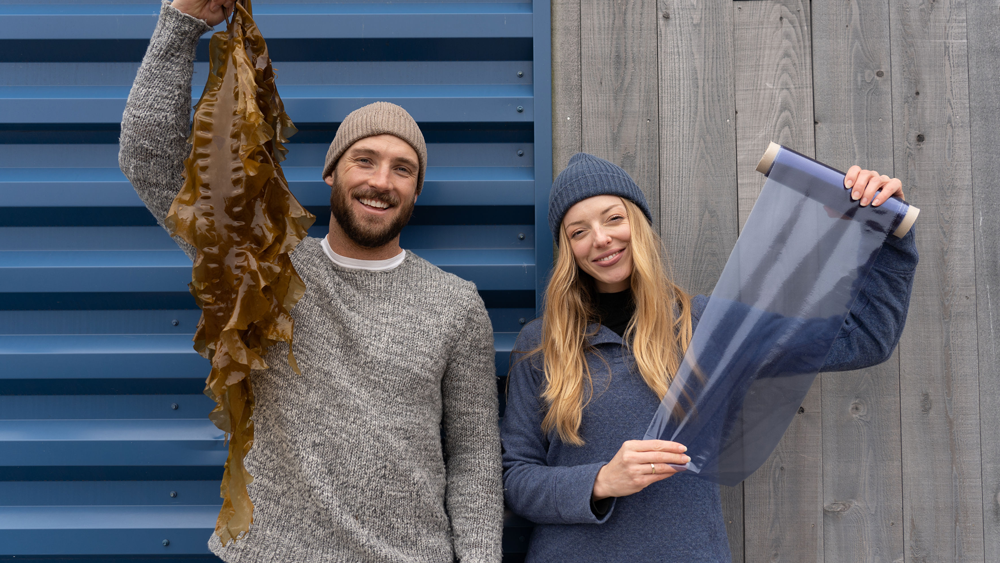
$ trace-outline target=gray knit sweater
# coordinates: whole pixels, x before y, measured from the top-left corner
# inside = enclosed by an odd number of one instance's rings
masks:
[[[446,273],[410,252],[400,266],[385,272],[350,270],[337,266],[323,253],[319,239],[309,238],[293,251],[292,260],[308,289],[291,313],[295,320],[294,353],[303,375],[294,374],[286,361],[287,347],[281,343],[265,354],[269,369],[251,374],[256,397],[255,443],[245,462],[254,479],[248,490],[256,508],[249,536],[224,548],[213,533],[208,546],[225,561],[293,562],[447,562],[500,561],[502,525],[502,492],[492,329],[484,307],[473,284]],[[205,23],[165,5],[130,95],[122,122],[120,166],[160,224],[180,187],[190,122],[192,64],[198,37],[209,29]],[[191,246],[178,242],[190,256]]]

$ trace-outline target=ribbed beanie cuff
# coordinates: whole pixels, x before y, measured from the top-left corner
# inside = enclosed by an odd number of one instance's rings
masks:
[[[331,173],[340,158],[348,148],[361,139],[384,134],[393,135],[408,143],[417,153],[419,167],[416,192],[419,196],[422,189],[426,167],[427,153],[425,141],[417,124],[407,111],[398,105],[387,102],[375,102],[350,113],[341,124],[328,150],[322,175],[324,179]]]
[[[599,195],[616,195],[630,200],[640,208],[648,220],[652,223],[652,214],[642,191],[630,176],[620,167],[608,161],[586,153],[577,153],[569,161],[568,165],[556,178],[550,191],[548,222],[557,246],[559,239],[558,233],[563,219],[570,208],[582,200]]]

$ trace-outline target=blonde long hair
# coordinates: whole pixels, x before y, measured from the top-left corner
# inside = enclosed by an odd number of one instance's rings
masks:
[[[576,264],[566,232],[559,228],[560,247],[551,279],[546,291],[541,344],[521,359],[541,353],[544,359],[545,388],[542,396],[549,408],[542,422],[542,429],[547,433],[555,429],[563,442],[583,446],[579,432],[583,408],[593,397],[593,384],[585,353],[590,347],[587,343],[587,326],[593,317],[596,288],[592,277],[580,271]],[[640,374],[650,389],[662,400],[681,361],[692,334],[691,297],[672,281],[664,259],[662,242],[637,205],[622,197],[629,218],[633,267],[630,283],[636,310],[622,338],[633,353]]]

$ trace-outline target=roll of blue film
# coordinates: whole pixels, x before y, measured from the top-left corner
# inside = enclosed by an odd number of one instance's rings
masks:
[[[890,197],[878,207],[871,206],[859,207],[850,197],[850,192],[844,185],[846,174],[772,141],[755,169],[769,178],[801,191],[807,196],[822,202],[833,209],[840,209],[854,217],[859,212],[874,225],[886,225],[886,233],[901,239],[910,230],[919,213],[919,209],[895,197]]]
[[[740,482],[765,462],[790,424],[823,364],[887,236],[902,237],[910,230],[919,210],[894,197],[878,206],[861,206],[844,187],[845,174],[796,152],[772,143],[757,169],[768,177],[701,316],[684,358],[644,438],[668,440],[687,445],[691,462],[681,468],[699,477],[730,486]]]

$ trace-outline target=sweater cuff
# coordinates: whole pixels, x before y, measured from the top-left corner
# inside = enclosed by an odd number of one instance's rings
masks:
[[[898,272],[911,272],[915,270],[919,257],[916,245],[914,232],[916,228],[912,228],[901,239],[891,235],[887,237],[886,242],[881,252],[887,255],[883,257],[881,253],[879,258],[882,263],[881,268]]]
[[[606,522],[612,513],[615,502],[612,500],[605,513],[598,516],[592,508],[593,489],[596,478],[601,468],[605,466],[605,462],[572,467],[570,471],[566,471],[560,476],[558,486],[558,498],[563,499],[559,510],[564,521],[572,523],[599,524]]]
[[[188,60],[193,60],[198,41],[202,35],[212,29],[205,21],[184,13],[171,6],[169,0],[163,0],[161,10],[156,29],[150,42],[150,49],[157,45],[159,51],[169,54],[180,55],[185,55]]]

